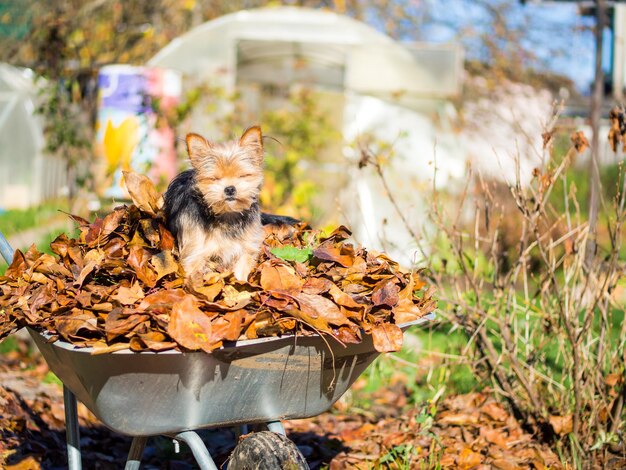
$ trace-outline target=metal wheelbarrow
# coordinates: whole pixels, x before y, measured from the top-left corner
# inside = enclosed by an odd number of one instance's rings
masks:
[[[109,429],[133,438],[125,469],[130,470],[138,469],[147,439],[151,436],[164,435],[188,444],[200,469],[217,470],[216,465],[196,430],[210,428],[256,424],[266,424],[269,431],[285,435],[281,420],[313,417],[329,409],[346,391],[379,354],[373,347],[371,336],[366,335],[361,343],[342,346],[331,338],[286,336],[237,341],[211,353],[170,351],[135,353],[127,350],[93,356],[91,348],[79,348],[60,340],[49,342],[46,335],[29,328],[29,333],[54,374],[63,382],[68,462],[69,470],[82,469],[76,403],[77,398]],[[0,250],[7,263],[11,262],[13,251],[0,232]],[[404,330],[412,325],[427,323],[435,317],[431,314],[413,322],[399,326]]]

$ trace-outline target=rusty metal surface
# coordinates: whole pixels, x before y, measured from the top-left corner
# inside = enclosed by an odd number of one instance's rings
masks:
[[[122,434],[137,436],[178,433],[187,430],[315,416],[327,410],[351,385],[379,353],[373,347],[370,336],[365,336],[362,343],[345,347],[331,339],[325,341],[318,336],[272,338],[240,341],[211,353],[170,351],[158,353],[121,351],[93,356],[89,347],[80,349],[61,341],[50,343],[40,333],[30,330],[31,335],[52,370],[63,382],[106,426]],[[433,319],[433,314],[403,326],[403,330],[414,324],[424,324]]]

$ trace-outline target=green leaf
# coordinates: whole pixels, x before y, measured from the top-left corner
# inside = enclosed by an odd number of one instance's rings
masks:
[[[308,261],[313,254],[313,250],[310,248],[300,248],[293,246],[285,246],[281,247],[276,247],[271,249],[271,253],[275,256],[284,260],[300,262],[300,263]]]
[[[62,381],[53,373],[49,370],[44,377],[43,376],[42,382],[48,384],[52,384],[63,385]]]

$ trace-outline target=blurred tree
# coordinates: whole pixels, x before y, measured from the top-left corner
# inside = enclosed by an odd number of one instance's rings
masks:
[[[535,5],[526,5],[508,0],[450,0],[445,2],[430,2],[423,17],[420,39],[430,39],[433,35],[439,38],[456,39],[465,46],[467,71],[472,75],[486,78],[492,86],[497,86],[504,81],[512,81],[557,91],[563,86],[576,93],[572,78],[576,68],[572,66],[582,51],[573,48],[575,34],[580,40],[589,33],[586,29],[587,20],[577,17],[575,8],[567,5],[553,6],[553,10]],[[564,9],[568,9],[569,14],[564,18]]]
[[[90,159],[97,104],[97,72],[101,66],[112,63],[143,64],[165,45],[194,26],[224,14],[243,9],[283,4],[332,10],[366,22],[400,40],[431,39],[424,36],[429,24],[449,24],[472,50],[467,65],[477,74],[498,78],[503,77],[524,81],[529,77],[538,76],[543,80],[546,76],[532,72],[538,63],[531,37],[537,19],[520,16],[519,5],[501,0],[455,0],[456,9],[446,7],[448,2],[435,3],[422,0],[295,0],[284,2],[264,0],[75,0],[20,0],[19,4],[10,0],[0,0],[0,60],[33,69],[37,74],[48,79],[48,86],[43,95],[41,111],[46,118],[49,150],[66,158],[70,181],[88,182],[90,165],[84,163]],[[478,23],[470,25],[458,15],[470,11]]]
[[[97,103],[97,75],[99,67],[112,63],[143,64],[169,42],[198,24],[234,11],[279,4],[268,0],[54,0],[45,1],[21,0],[18,6],[15,2],[0,0],[0,61],[30,68],[37,74],[47,79],[40,111],[45,116],[48,150],[65,158],[70,183],[70,199],[76,193],[75,183],[89,184],[89,172]],[[334,10],[367,21],[397,37],[414,30],[416,7],[421,2],[378,0],[367,1],[351,0],[341,1],[302,0],[285,3],[293,5]]]
[[[318,187],[307,174],[306,165],[321,163],[323,153],[339,140],[341,135],[333,126],[328,114],[318,103],[318,98],[313,91],[305,88],[291,93],[288,106],[280,109],[266,111],[261,118],[265,134],[274,138],[280,145],[272,145],[267,141],[265,163],[267,168],[264,187],[261,197],[262,206],[280,213],[290,213],[306,221],[317,222],[316,217],[320,215],[316,210],[314,199],[318,192]]]
[[[175,38],[192,27],[219,16],[240,10],[281,4],[270,0],[100,0],[50,0],[45,2],[34,0],[22,0],[19,8],[6,0],[0,3],[0,34],[3,46],[0,52],[0,60],[28,67],[48,76],[110,63],[142,63]],[[397,38],[415,37],[415,26],[423,15],[422,2],[381,0],[300,0],[282,3],[313,8],[325,8],[368,22]]]
[[[97,75],[99,67],[111,63],[143,64],[150,57],[175,37],[186,31],[194,21],[200,3],[193,1],[161,0],[147,1],[92,0],[53,0],[47,1],[23,0],[17,9],[13,3],[0,3],[0,60],[32,69],[36,74],[48,80],[43,90],[40,111],[44,115],[48,151],[58,154],[66,161],[71,200],[75,194],[77,185],[88,184],[90,179],[90,163],[97,104]],[[238,8],[242,2],[211,2],[212,9],[201,11],[202,16],[215,16]]]
[[[73,182],[81,178],[76,174],[78,162],[90,158],[89,146],[93,140],[93,127],[95,123],[97,70],[100,66],[110,63],[130,63],[141,64],[172,39],[188,29],[197,15],[200,2],[167,0],[141,1],[93,0],[53,0],[45,2],[30,0],[23,0],[17,9],[15,3],[7,2],[0,4],[0,29],[2,44],[0,51],[0,60],[33,69],[37,74],[48,79],[48,85],[44,91],[41,110],[46,120],[48,150],[62,156],[67,161],[68,181]],[[212,2],[213,12],[202,10],[201,15],[214,16],[238,7],[238,2]],[[73,184],[70,184],[70,198],[74,192]]]

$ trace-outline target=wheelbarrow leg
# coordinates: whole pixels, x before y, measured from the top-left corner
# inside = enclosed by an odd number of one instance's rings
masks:
[[[147,437],[134,437],[131,446],[125,467],[125,470],[139,470],[142,457],[147,440]]]
[[[286,435],[286,432],[283,425],[281,421],[271,421],[266,424],[267,427],[269,431],[279,434]]]
[[[202,440],[196,432],[192,431],[184,431],[174,436],[175,439],[185,442],[191,449],[195,459],[201,470],[219,470],[212,458]]]
[[[79,424],[77,414],[77,403],[75,395],[65,386],[63,387],[64,397],[64,405],[66,425],[66,438],[67,448],[68,466],[69,470],[82,470],[82,465],[80,447]]]

